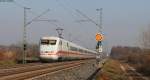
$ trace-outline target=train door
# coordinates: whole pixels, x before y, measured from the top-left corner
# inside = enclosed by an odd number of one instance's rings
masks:
[[[59,50],[62,51],[62,41],[60,39],[59,44]]]
[[[69,56],[69,43],[67,41],[67,56]]]

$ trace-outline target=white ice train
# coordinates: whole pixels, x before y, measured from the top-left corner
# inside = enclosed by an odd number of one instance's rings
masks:
[[[42,61],[59,60],[66,60],[70,59],[68,60],[75,59],[83,59],[92,58],[96,58],[96,53],[97,55],[96,51],[94,51],[84,48],[73,43],[57,37],[42,37],[40,40],[40,58]]]

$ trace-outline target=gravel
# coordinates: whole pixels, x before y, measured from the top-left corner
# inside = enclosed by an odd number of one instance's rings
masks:
[[[96,62],[97,61],[93,60],[91,61],[90,61],[86,63],[81,65],[81,66],[70,69],[63,71],[53,74],[49,74],[42,76],[37,77],[31,80],[86,80],[89,76],[93,74],[97,68],[96,63]]]

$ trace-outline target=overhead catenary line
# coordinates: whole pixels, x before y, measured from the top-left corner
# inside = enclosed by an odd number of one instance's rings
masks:
[[[34,18],[26,24],[26,26],[30,24],[35,20],[36,20],[42,16],[43,15],[50,11],[48,8],[46,11],[42,13],[38,16]]]
[[[65,5],[60,2],[59,0],[56,0],[57,3],[58,3],[59,6],[61,7],[65,10],[71,15],[72,18],[75,20],[77,19],[75,18],[75,14],[76,16],[81,16],[80,15],[74,12],[75,8],[72,7],[67,4],[65,4]],[[70,9],[70,8],[72,8]],[[66,5],[67,5],[67,6]],[[67,6],[68,6],[68,7]],[[80,24],[81,24],[81,23]]]
[[[79,10],[77,8],[76,11],[84,17],[86,18],[97,26],[101,29],[102,27],[97,23],[86,15]]]

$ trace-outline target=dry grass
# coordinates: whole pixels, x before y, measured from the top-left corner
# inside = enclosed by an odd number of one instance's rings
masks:
[[[0,67],[5,67],[15,65],[16,63],[15,59],[16,55],[13,51],[4,50],[0,50]]]
[[[5,61],[0,61],[0,67],[5,67],[12,66],[17,64],[15,61],[11,60],[3,60]]]
[[[121,69],[120,67],[120,63],[119,62],[115,60],[109,59],[104,66],[101,73],[100,72],[100,76],[97,77],[97,80],[127,80],[127,78],[124,73]]]

